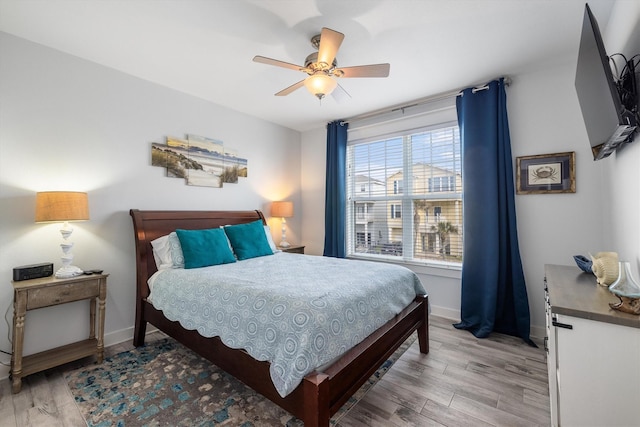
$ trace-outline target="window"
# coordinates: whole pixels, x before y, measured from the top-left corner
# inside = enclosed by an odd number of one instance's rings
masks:
[[[370,245],[371,241],[371,237],[370,233],[357,233],[357,245],[360,246],[366,246]]]
[[[455,191],[456,182],[455,181],[455,176],[443,176],[439,177],[428,178],[428,187],[430,192],[446,192]]]
[[[403,181],[401,180],[395,180],[394,183],[394,194],[402,194],[403,190]]]
[[[461,151],[459,130],[454,122],[409,132],[402,132],[382,138],[374,137],[359,141],[349,141],[347,149],[347,241],[348,255],[363,257],[393,257],[407,261],[422,262],[437,265],[451,264],[459,265],[462,261],[462,196]],[[360,205],[367,202],[367,223],[356,220],[362,213]],[[376,183],[363,193],[360,186],[361,182]],[[370,240],[372,233],[378,240]]]
[[[433,210],[434,210],[435,221],[440,221],[441,216],[442,212],[442,207],[440,206],[434,206]]]

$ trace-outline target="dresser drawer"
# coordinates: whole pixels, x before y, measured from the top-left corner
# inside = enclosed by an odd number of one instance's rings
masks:
[[[93,281],[63,284],[28,290],[27,305],[28,310],[76,301],[98,296],[99,294],[99,280],[93,280]]]

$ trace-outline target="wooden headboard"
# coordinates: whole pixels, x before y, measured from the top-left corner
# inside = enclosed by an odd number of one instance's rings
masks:
[[[130,214],[133,220],[136,258],[137,301],[139,301],[147,297],[149,293],[147,281],[151,275],[157,271],[152,251],[151,241],[168,234],[179,228],[184,229],[199,229],[216,228],[222,226],[246,223],[261,220],[266,224],[265,218],[261,211],[257,210],[251,211],[166,211],[152,210],[146,211],[131,209]]]

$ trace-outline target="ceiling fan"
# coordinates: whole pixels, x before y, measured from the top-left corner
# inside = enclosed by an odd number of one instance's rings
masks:
[[[308,77],[276,93],[275,96],[285,96],[304,86],[315,96],[320,100],[331,93],[339,101],[343,95],[349,96],[337,82],[335,78],[389,77],[390,64],[387,63],[337,68],[336,54],[344,38],[344,34],[327,28],[322,28],[321,33],[311,38],[311,44],[318,50],[307,56],[303,66],[293,64],[261,56],[255,56],[252,61],[304,72]],[[335,88],[339,88],[339,92],[334,92]]]

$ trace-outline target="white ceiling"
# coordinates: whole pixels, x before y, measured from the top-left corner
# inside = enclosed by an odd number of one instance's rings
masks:
[[[0,30],[130,74],[299,131],[319,128],[329,121],[353,116],[484,82],[500,76],[513,76],[576,57],[584,10],[585,0],[130,0],[0,0]],[[339,81],[352,98],[339,104],[331,96],[320,102],[303,88],[284,98],[273,94],[305,77],[304,73],[252,62],[253,56],[260,55],[302,65],[306,56],[314,51],[309,39],[326,26],[346,34],[336,59],[341,67],[386,62],[391,64],[390,77],[385,79],[343,79]],[[614,0],[589,0],[590,5],[604,33]]]

